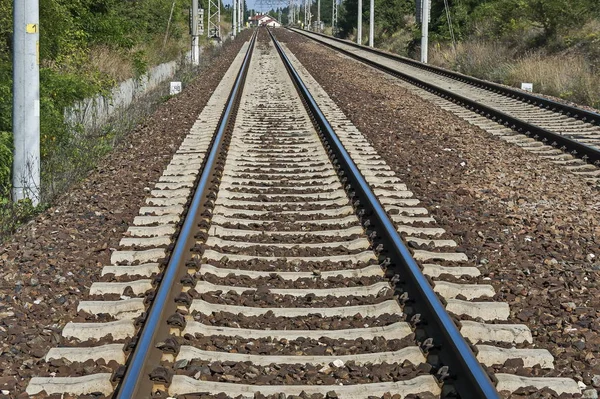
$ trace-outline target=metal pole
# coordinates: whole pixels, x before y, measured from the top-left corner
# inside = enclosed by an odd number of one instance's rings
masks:
[[[238,7],[237,0],[231,0],[233,1],[232,6],[232,33],[231,33],[233,38],[235,38],[236,34],[237,25],[237,21]]]
[[[238,27],[237,32],[240,33],[243,27],[244,16],[243,15],[243,0],[237,0],[238,6],[237,11],[238,9]]]
[[[198,0],[192,0],[192,41],[191,45],[192,49],[191,48],[192,65],[199,65],[200,52],[199,47],[199,39],[198,30],[199,26],[198,13]]]
[[[40,132],[39,35],[39,0],[15,0],[13,11],[14,22],[13,91],[13,138],[14,148],[12,197],[15,202],[28,197],[36,207],[40,201]]]
[[[361,44],[362,42],[362,0],[358,0],[358,12],[357,31],[357,44]]]
[[[317,0],[317,31],[320,32],[321,32],[321,0]]]
[[[337,0],[333,0],[332,5],[332,34],[335,36],[337,33],[337,23],[338,15]]]
[[[428,30],[430,10],[429,5],[429,0],[422,0],[422,29],[421,52],[421,62],[426,63],[428,62]]]
[[[374,12],[375,14],[374,5],[374,0],[370,0],[370,13],[369,18],[370,16],[369,25],[369,47],[374,47]]]
[[[216,27],[218,34],[219,42],[221,39],[221,24],[220,26],[221,18],[221,7],[220,9],[221,1],[219,0],[216,1],[217,5],[217,18]]]

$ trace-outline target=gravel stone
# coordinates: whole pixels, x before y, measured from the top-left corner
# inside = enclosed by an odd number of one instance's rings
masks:
[[[548,349],[555,358],[555,366],[561,377],[579,378],[591,383],[592,377],[600,373],[600,274],[588,254],[600,254],[600,203],[597,189],[564,169],[515,146],[497,139],[448,112],[434,106],[398,85],[396,80],[362,64],[338,55],[333,51],[287,31],[279,30],[275,32],[364,135],[400,178],[430,212],[437,222],[470,258],[468,265],[477,266],[497,291],[496,299],[509,303],[511,310],[510,323],[526,323],[533,332],[535,347]],[[557,371],[521,370],[526,375],[555,375]],[[585,341],[585,349],[579,349],[574,343]],[[572,303],[568,310],[562,307],[562,303]]]
[[[12,397],[22,397],[29,377],[49,375],[51,368],[59,374],[65,371],[54,368],[41,359],[50,348],[65,343],[59,333],[68,321],[100,321],[76,310],[77,303],[86,298],[90,285],[99,280],[102,266],[110,264],[111,250],[118,247],[123,234],[132,222],[148,193],[144,188],[153,187],[215,88],[243,44],[243,40],[225,43],[221,52],[201,72],[201,77],[192,83],[179,95],[160,105],[156,112],[139,125],[84,179],[76,184],[51,207],[21,228],[0,247],[0,313],[4,314],[0,321],[0,375],[17,380],[14,388],[9,388]],[[69,374],[76,371],[71,364]],[[243,35],[251,34],[248,29]]]

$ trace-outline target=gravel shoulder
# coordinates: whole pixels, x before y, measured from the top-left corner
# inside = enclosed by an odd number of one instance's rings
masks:
[[[590,187],[581,179],[521,149],[494,138],[486,132],[427,102],[397,85],[392,78],[287,31],[277,30],[277,38],[284,42],[344,112],[369,140],[390,166],[459,245],[458,250],[468,253],[470,265],[477,266],[498,292],[498,299],[508,302],[511,308],[511,321],[528,325],[532,330],[536,347],[547,348],[556,358],[556,374],[577,379],[590,387],[600,388],[600,258],[600,201],[597,189]]]
[[[124,142],[100,163],[84,180],[77,184],[53,206],[20,229],[0,249],[0,390],[10,391],[10,397],[28,397],[23,392],[30,376],[43,373],[43,358],[50,347],[55,347],[63,339],[60,335],[63,326],[77,314],[76,308],[80,295],[87,293],[92,282],[98,281],[102,266],[109,263],[111,250],[118,246],[119,241],[163,171],[243,44],[252,33],[247,29],[236,41],[226,43],[219,54],[182,93],[161,105],[158,110],[128,135]]]

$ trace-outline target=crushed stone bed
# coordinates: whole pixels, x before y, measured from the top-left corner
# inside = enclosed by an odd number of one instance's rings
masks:
[[[277,38],[284,42],[344,112],[368,139],[399,177],[431,213],[440,227],[444,228],[468,255],[472,266],[477,266],[511,308],[510,321],[527,324],[531,328],[536,347],[548,349],[556,358],[555,367],[565,377],[575,378],[590,387],[600,388],[600,283],[600,202],[597,191],[582,179],[523,150],[493,138],[487,133],[428,103],[395,84],[394,79],[284,30],[277,30]]]
[[[137,128],[81,182],[56,201],[55,205],[19,229],[0,249],[0,325],[1,348],[0,353],[0,390],[9,390],[14,398],[26,398],[24,391],[29,377],[42,374],[46,366],[42,358],[50,348],[56,346],[55,335],[61,332],[54,327],[63,326],[77,314],[76,305],[87,294],[91,283],[99,280],[102,266],[110,264],[111,248],[116,248],[126,229],[132,222],[150,191],[184,138],[188,134],[198,115],[251,32],[246,30],[238,40],[224,44],[221,52],[182,93],[163,104]]]

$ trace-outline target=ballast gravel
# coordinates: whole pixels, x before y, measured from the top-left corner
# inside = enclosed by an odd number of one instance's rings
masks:
[[[359,314],[357,314],[352,317],[324,317],[320,314],[316,313],[305,316],[293,317],[276,317],[271,310],[260,316],[247,316],[234,314],[226,312],[214,312],[208,315],[196,312],[192,313],[194,320],[207,325],[226,327],[253,329],[307,330],[339,330],[343,329],[377,327],[386,326],[397,322],[404,321],[404,316],[397,314],[383,314],[376,317],[364,317]]]
[[[9,397],[26,398],[24,391],[29,378],[34,375],[43,375],[48,368],[42,359],[50,348],[62,344],[61,329],[77,315],[76,305],[88,293],[91,283],[99,280],[102,266],[109,264],[110,256],[156,182],[234,58],[251,33],[248,29],[236,41],[225,43],[217,56],[201,70],[200,76],[179,95],[170,99],[140,125],[82,181],[76,184],[50,208],[20,229],[6,242],[0,246],[0,376],[0,391],[9,391]]]
[[[414,345],[414,336],[410,335],[401,339],[387,340],[381,337],[370,340],[360,338],[355,340],[322,338],[318,340],[304,338],[295,340],[263,338],[259,339],[247,339],[242,337],[210,336],[204,336],[200,334],[193,336],[188,335],[180,340],[182,345],[191,345],[201,350],[229,352],[257,355],[289,355],[340,356],[361,353],[395,351]]]
[[[600,387],[600,198],[598,190],[565,170],[517,147],[494,138],[488,133],[429,103],[398,85],[396,80],[298,35],[279,29],[276,35],[296,56],[364,135],[408,187],[469,257],[468,266],[476,266],[498,292],[497,299],[510,303],[510,322],[527,324],[533,332],[535,347],[548,349],[555,357],[555,366],[561,376],[574,378],[592,389]],[[520,392],[517,396],[542,397],[532,392]],[[522,370],[527,375],[540,374],[534,370]]]

